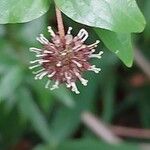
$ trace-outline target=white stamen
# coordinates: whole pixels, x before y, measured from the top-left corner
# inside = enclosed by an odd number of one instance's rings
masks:
[[[85,79],[81,77],[82,78],[79,78],[81,82],[84,86],[87,86],[88,80]]]
[[[45,88],[49,88],[49,85],[51,81],[49,79],[45,85]]]
[[[50,60],[42,60],[39,62],[40,64],[50,62]]]
[[[46,62],[50,62],[50,60],[38,59],[36,60],[30,61],[30,64],[38,63],[37,62],[41,64],[41,63]]]
[[[84,53],[85,54],[90,54],[90,55],[95,52],[95,49],[93,49],[89,51]]]
[[[71,49],[75,50],[81,47],[83,45],[77,45]]]
[[[39,79],[40,80],[46,75],[47,75],[48,72],[46,71],[44,71],[40,73],[35,76],[35,80]]]
[[[72,27],[69,27],[67,33],[67,34],[71,34]]]
[[[41,64],[36,64],[38,65],[30,66],[29,69],[33,69],[37,67],[41,66]]]
[[[102,54],[103,54],[103,51],[101,51],[97,54],[92,54],[88,57],[92,58],[96,58],[100,59]]]
[[[84,86],[87,86],[88,80],[85,79],[81,77],[81,76],[78,72],[74,70],[75,75],[76,75]]]
[[[40,43],[44,45],[45,44],[47,44],[39,37],[37,37],[36,40],[40,42]]]
[[[65,77],[67,80],[67,85],[66,83],[67,88],[70,88],[71,86],[71,77],[67,74],[69,73],[65,72]]]
[[[54,45],[53,43],[49,43],[49,45],[53,50],[57,50]]]
[[[40,38],[47,44],[49,43],[48,39],[45,38],[43,34],[40,34]]]
[[[41,70],[31,72],[34,74],[37,74],[44,71],[46,69],[42,68]]]
[[[77,36],[81,39],[81,42],[84,42],[88,37],[88,33],[85,29],[81,29],[78,34]]]
[[[78,51],[83,49],[86,48],[86,45],[82,45],[82,46],[75,50],[75,52],[79,52]]]
[[[65,73],[65,78],[69,80],[71,79],[71,77],[67,75],[69,74],[66,72]]]
[[[40,60],[33,60],[35,61],[30,61],[31,65],[32,64],[42,61]]]
[[[50,62],[50,60],[46,60],[40,59],[38,60],[30,61],[31,64],[37,63],[37,62],[41,64],[46,62]]]
[[[32,52],[35,52],[36,54],[40,54],[42,51],[43,50],[36,48],[32,47],[28,49]]]
[[[36,57],[42,57],[47,56],[47,54],[37,54]]]
[[[44,50],[44,53],[48,54],[52,54],[53,52],[46,50]]]
[[[75,83],[76,82],[71,82],[72,89],[71,90],[77,94],[81,93],[79,92]]]
[[[92,49],[91,52],[94,53],[95,51],[95,49]]]
[[[53,72],[47,76],[50,78],[53,77],[55,75],[56,71]]]
[[[52,26],[48,26],[48,32],[52,35],[50,36],[55,37],[55,34],[51,27]]]
[[[78,62],[74,60],[71,61],[78,66],[79,68],[83,67],[81,66],[83,65]]]
[[[53,87],[49,89],[52,90],[59,88],[58,85],[59,85],[59,81],[57,80],[53,86],[51,86]]]
[[[95,71],[93,72],[98,73],[102,70],[100,68],[96,68],[95,65],[92,65],[88,70],[91,71]]]
[[[71,85],[67,83],[66,82],[66,87],[69,88],[71,87]]]
[[[55,65],[58,67],[62,66],[62,62],[60,61]]]
[[[68,53],[64,52],[60,54],[62,55],[63,56],[64,56]]]
[[[100,42],[98,39],[96,42],[92,44],[87,46],[87,47],[92,48],[93,47],[97,47],[97,44],[101,43]]]
[[[39,35],[41,36],[36,38],[40,43],[44,45],[44,44],[48,44],[50,42],[43,36],[45,35],[41,34]]]
[[[66,47],[72,43],[73,37],[71,34],[67,34],[65,37],[65,39],[66,41],[65,40]]]

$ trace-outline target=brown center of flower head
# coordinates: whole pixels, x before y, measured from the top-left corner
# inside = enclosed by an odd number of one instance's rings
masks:
[[[70,26],[67,33],[63,39],[60,38],[59,34],[55,34],[51,28],[52,27],[48,27],[48,31],[49,31],[52,37],[51,42],[44,37],[41,33],[39,38],[38,36],[37,39],[43,46],[44,47],[40,49],[34,48],[30,48],[30,51],[35,52],[38,59],[30,62],[32,64],[36,64],[28,68],[33,69],[39,67],[41,67],[41,69],[37,71],[33,71],[33,74],[36,74],[35,79],[41,79],[45,76],[47,76],[48,80],[45,86],[47,88],[49,88],[50,83],[50,79],[56,82],[55,83],[50,89],[53,90],[57,88],[59,84],[64,83],[66,84],[66,86],[76,93],[79,94],[79,92],[76,86],[75,82],[79,79],[84,86],[86,86],[88,81],[87,79],[82,78],[82,74],[88,70],[96,72],[94,73],[99,73],[100,69],[101,68],[96,68],[95,65],[91,65],[89,62],[90,57],[91,58],[101,58],[101,56],[103,52],[101,51],[97,54],[93,54],[95,51],[94,47],[95,48],[99,42],[98,40],[94,43],[90,45],[88,45],[84,44],[84,42],[88,37],[88,33],[85,29],[81,29],[76,37],[72,37],[71,32],[72,28]]]

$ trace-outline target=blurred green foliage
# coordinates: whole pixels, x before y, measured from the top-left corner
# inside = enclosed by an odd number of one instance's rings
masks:
[[[84,75],[89,81],[88,87],[83,87],[79,85],[81,95],[75,95],[63,86],[59,89],[55,91],[51,91],[43,88],[46,81],[35,81],[31,72],[28,68],[29,66],[29,61],[33,59],[33,55],[28,50],[30,46],[40,47],[35,39],[38,34],[43,33],[48,36],[46,29],[49,24],[56,30],[56,24],[54,6],[51,5],[49,12],[43,16],[31,22],[22,24],[16,24],[0,25],[0,149],[5,150],[23,150],[27,147],[26,149],[43,150],[81,150],[85,149],[88,150],[98,150],[96,149],[109,150],[111,149],[116,150],[136,150],[140,149],[138,144],[145,141],[141,138],[140,140],[127,138],[123,144],[116,146],[109,145],[102,141],[97,139],[95,135],[81,123],[80,116],[83,111],[91,111],[101,118],[109,124],[146,128],[150,128],[150,103],[149,99],[150,95],[150,88],[148,79],[135,63],[132,68],[129,69],[122,65],[115,55],[108,51],[102,43],[97,49],[98,52],[101,48],[104,52],[103,58],[100,61],[96,59],[93,63],[102,68],[102,72],[99,74],[87,73]],[[139,5],[143,12],[147,22],[147,27],[143,33],[134,37],[133,41],[135,46],[139,46],[147,60],[150,58],[150,52],[148,51],[150,47],[150,19],[149,14],[150,4],[149,0],[138,0]],[[86,28],[91,36],[87,42],[91,43],[92,42],[99,38],[94,29],[77,23],[64,16],[65,27],[72,26],[74,36],[82,27]],[[136,143],[127,143],[135,140]]]

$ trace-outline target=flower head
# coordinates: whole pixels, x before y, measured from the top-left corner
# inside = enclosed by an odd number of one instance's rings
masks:
[[[37,40],[44,46],[40,49],[34,47],[30,48],[30,52],[35,52],[37,59],[29,62],[33,65],[28,68],[30,69],[34,69],[41,68],[36,71],[33,71],[33,74],[35,74],[35,79],[41,79],[46,76],[48,77],[48,80],[45,86],[45,88],[50,88],[50,90],[54,90],[54,89],[58,88],[59,84],[63,83],[74,92],[78,95],[80,93],[76,85],[76,81],[79,79],[84,86],[86,86],[88,81],[88,80],[82,78],[82,74],[86,71],[93,71],[98,74],[101,69],[100,68],[96,68],[95,65],[91,65],[89,62],[90,58],[100,58],[103,53],[101,50],[98,54],[93,54],[97,45],[99,42],[98,40],[94,43],[90,45],[83,44],[88,37],[88,33],[85,29],[81,29],[77,35],[78,36],[72,37],[71,32],[72,28],[70,26],[67,33],[63,39],[50,28],[52,27],[48,27],[48,33],[49,31],[52,37],[51,42],[42,35],[44,34],[40,34],[40,37],[37,37]],[[56,81],[54,85],[50,86],[50,80]]]

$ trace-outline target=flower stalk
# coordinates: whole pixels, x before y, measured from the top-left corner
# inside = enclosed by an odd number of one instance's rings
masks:
[[[63,40],[65,36],[65,31],[62,17],[62,14],[59,8],[55,5],[56,16],[57,20],[58,32],[60,36],[61,39]]]

